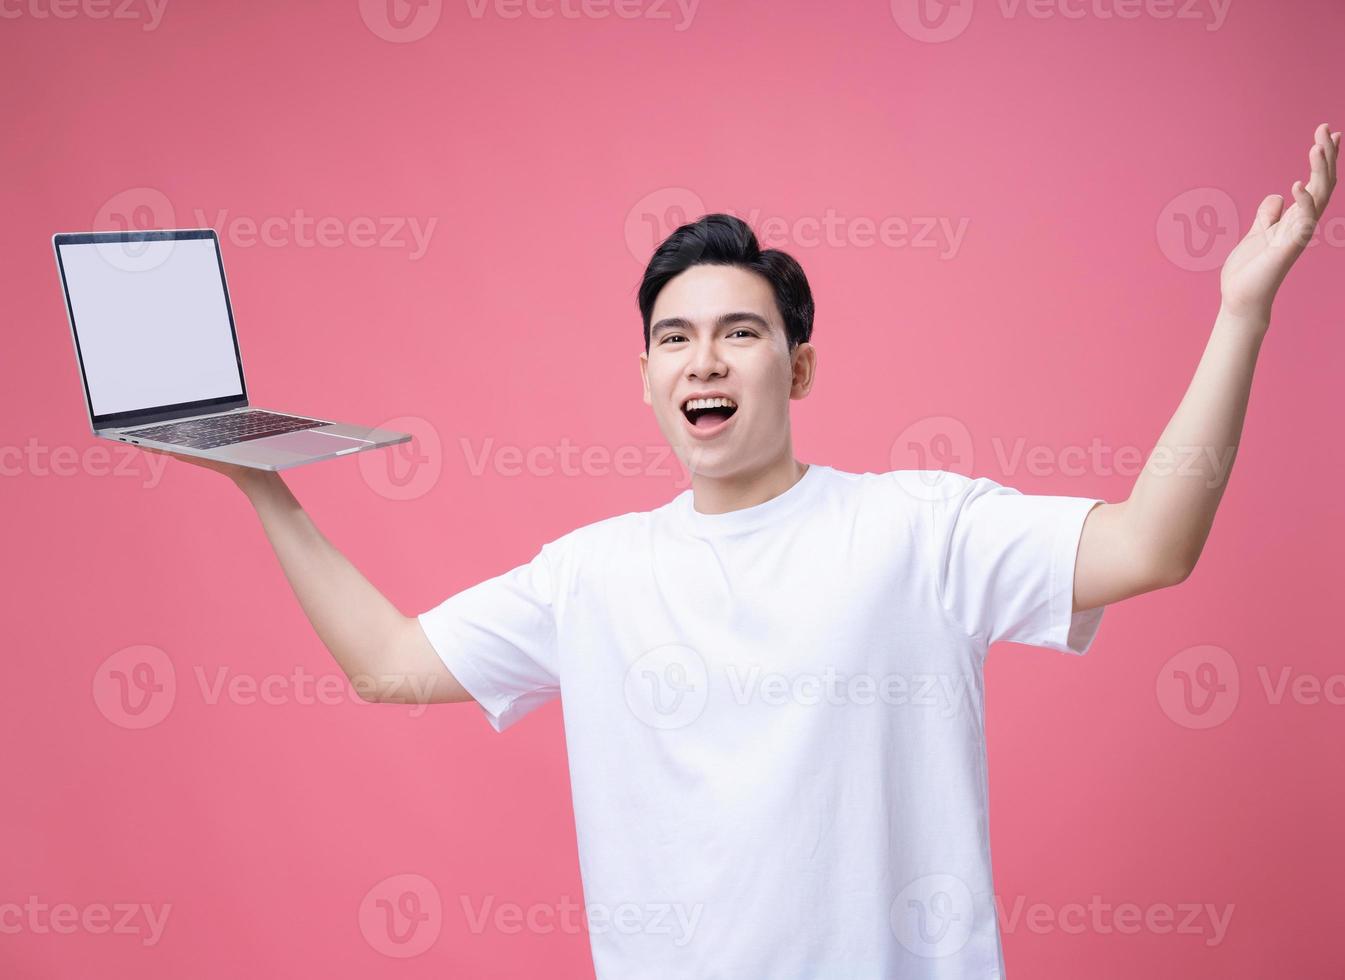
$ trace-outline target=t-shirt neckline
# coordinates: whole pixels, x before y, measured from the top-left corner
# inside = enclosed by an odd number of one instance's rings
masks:
[[[674,507],[684,527],[697,534],[717,534],[749,531],[779,520],[801,507],[813,494],[826,467],[816,463],[808,464],[803,475],[790,487],[781,493],[759,504],[719,514],[707,514],[696,511],[694,505],[694,491],[688,487],[674,502]]]

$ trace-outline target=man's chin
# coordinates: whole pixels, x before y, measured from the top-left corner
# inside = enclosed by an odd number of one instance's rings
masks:
[[[675,453],[685,469],[696,474],[713,477],[720,477],[736,468],[733,454],[723,445],[689,444],[684,443],[676,447]]]
[[[726,445],[695,445],[679,447],[675,453],[682,465],[682,486],[690,486],[693,477],[715,480],[726,480],[741,476],[750,468],[751,461],[738,450],[733,449]]]

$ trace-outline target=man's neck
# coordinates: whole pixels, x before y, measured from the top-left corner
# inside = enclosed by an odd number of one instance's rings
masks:
[[[693,474],[692,485],[694,510],[704,514],[721,514],[758,505],[776,497],[793,487],[803,476],[810,466],[794,459],[791,451],[778,461],[763,468],[734,474],[730,477],[718,478]]]

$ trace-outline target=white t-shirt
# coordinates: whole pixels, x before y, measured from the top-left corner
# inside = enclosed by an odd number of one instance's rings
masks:
[[[1000,639],[1083,655],[1099,628],[1103,607],[1072,614],[1073,569],[1084,517],[1100,499],[1025,494],[992,481],[937,470],[855,474],[813,463],[791,488],[762,504],[722,514],[699,514],[690,488],[657,509],[603,519],[548,542],[530,562],[467,589],[418,617],[433,646],[499,732],[558,694],[562,702],[586,912],[596,972],[599,980],[921,978],[995,980],[1004,974],[990,862],[982,671],[988,645]]]

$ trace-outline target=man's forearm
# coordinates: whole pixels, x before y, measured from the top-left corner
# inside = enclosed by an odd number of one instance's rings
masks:
[[[375,684],[382,675],[379,659],[398,626],[405,622],[402,613],[383,595],[322,535],[277,473],[256,471],[238,482],[255,509],[299,603],[324,644],[353,683],[366,686]]]
[[[1236,316],[1221,307],[1205,350],[1188,389],[1137,480],[1126,504],[1126,516],[1133,539],[1142,542],[1157,564],[1183,577],[1193,569],[1208,536],[1233,466],[1242,431],[1255,366],[1270,316]]]

